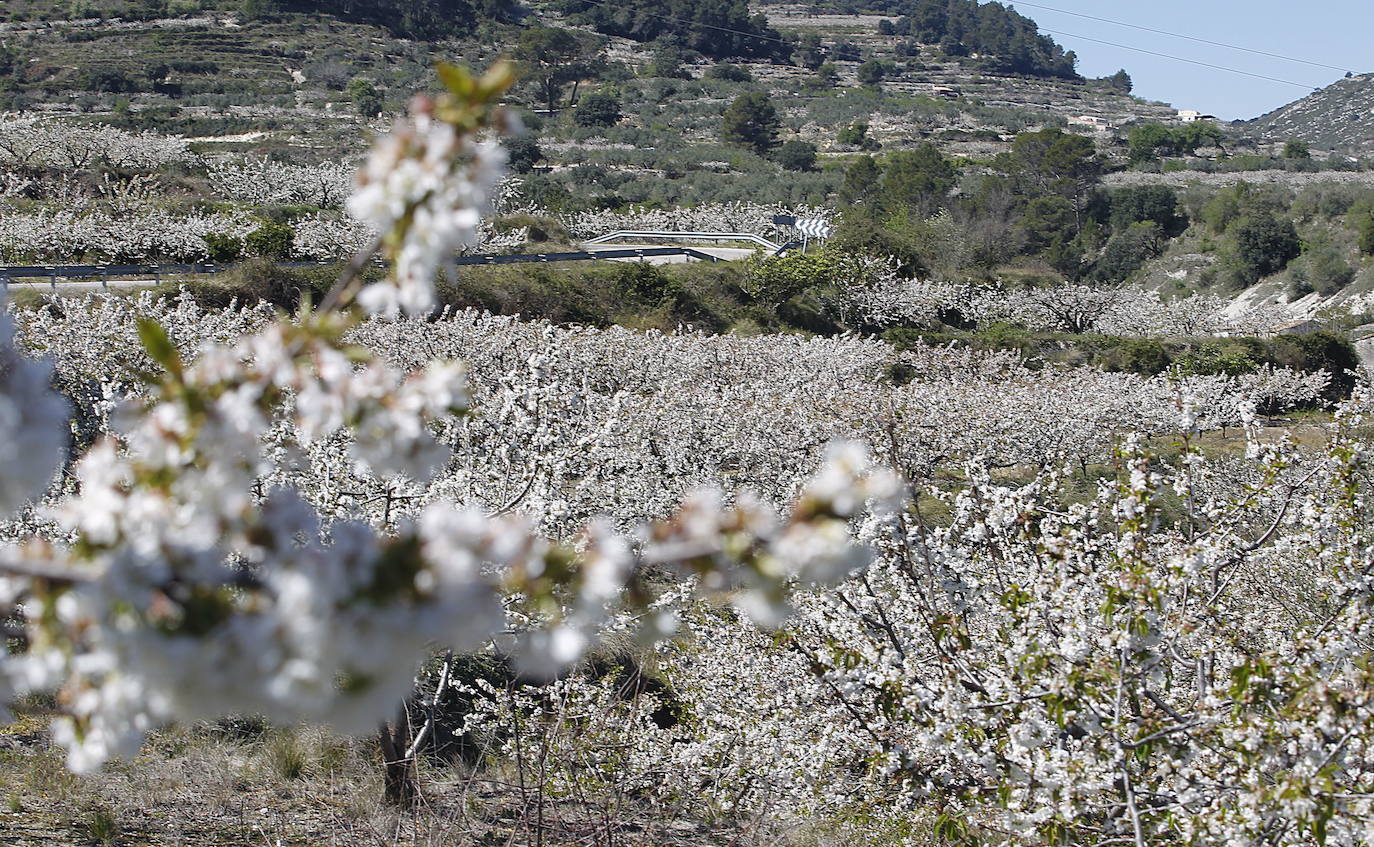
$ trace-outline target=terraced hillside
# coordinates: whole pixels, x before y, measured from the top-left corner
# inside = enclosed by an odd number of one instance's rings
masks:
[[[281,20],[247,21],[228,13],[147,20],[94,19],[0,23],[13,66],[8,83],[0,81],[0,108],[67,113],[99,117],[116,124],[196,136],[232,136],[250,132],[277,132],[306,146],[357,145],[361,124],[346,87],[360,75],[372,81],[383,91],[398,91],[396,108],[404,101],[400,94],[425,86],[436,57],[481,62],[487,57],[467,53],[456,43],[429,44],[398,39],[381,28],[301,15],[281,16]]]
[[[0,109],[30,109],[89,114],[128,124],[141,121],[150,128],[196,136],[236,135],[248,132],[278,132],[318,146],[357,131],[349,83],[361,76],[377,87],[392,109],[425,84],[430,66],[437,57],[481,64],[515,43],[521,29],[494,25],[471,39],[428,42],[404,40],[379,27],[343,22],[325,15],[279,14],[263,20],[247,20],[235,4],[198,4],[211,11],[138,20],[116,17],[62,18],[71,5],[17,0],[0,26],[11,68],[7,79],[0,60]],[[927,47],[879,32],[880,15],[808,15],[802,6],[764,6],[772,24],[788,36],[819,35],[836,77],[818,88],[812,69],[775,62],[741,62],[753,78],[785,98],[799,137],[821,142],[854,120],[865,120],[879,143],[902,145],[912,139],[946,141],[956,146],[953,152],[984,153],[1004,140],[997,136],[1089,115],[1117,125],[1138,119],[1161,119],[1173,115],[1168,107],[1139,100],[1094,83],[990,75]],[[656,79],[655,47],[620,38],[603,38],[607,58],[628,78]],[[715,119],[723,109],[725,97],[680,87],[657,98]],[[859,87],[858,68],[869,60],[885,64],[881,100],[870,89],[853,109],[832,106]],[[580,28],[556,11],[535,4],[526,23]],[[685,73],[701,78],[711,64],[687,55]],[[628,114],[626,123],[651,129],[654,121]],[[716,129],[687,125],[686,134],[714,135]],[[959,133],[981,133],[974,147]]]

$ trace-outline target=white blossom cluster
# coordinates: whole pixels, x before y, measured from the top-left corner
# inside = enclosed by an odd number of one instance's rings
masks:
[[[299,258],[324,261],[350,257],[363,250],[376,239],[377,234],[369,227],[346,214],[335,214],[319,212],[292,222],[293,234],[292,252]]]
[[[371,312],[389,314],[422,314],[434,308],[434,282],[442,263],[461,248],[477,244],[481,217],[490,210],[492,194],[505,175],[506,150],[495,140],[479,141],[461,133],[451,124],[432,115],[433,104],[418,97],[409,118],[399,119],[392,132],[376,145],[358,176],[358,189],[347,202],[348,213],[378,232],[400,239],[386,245],[395,269],[389,281],[368,286],[360,296],[360,303]]]

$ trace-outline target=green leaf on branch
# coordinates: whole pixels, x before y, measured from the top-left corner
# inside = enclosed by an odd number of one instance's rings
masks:
[[[165,330],[156,320],[140,317],[137,322],[139,338],[144,349],[152,359],[169,373],[180,377],[183,372],[183,365],[175,346],[171,341]]]

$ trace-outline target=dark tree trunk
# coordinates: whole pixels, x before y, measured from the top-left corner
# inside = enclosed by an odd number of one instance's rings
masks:
[[[384,767],[384,796],[386,803],[394,805],[410,805],[418,796],[414,759],[407,755],[410,731],[407,705],[403,701],[394,726],[383,723],[378,732]]]

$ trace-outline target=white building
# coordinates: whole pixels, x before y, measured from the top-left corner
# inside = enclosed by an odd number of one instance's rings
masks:
[[[1087,127],[1099,132],[1106,132],[1115,129],[1115,125],[1106,119],[1098,116],[1086,115],[1070,116],[1067,122],[1072,126],[1080,126]]]

